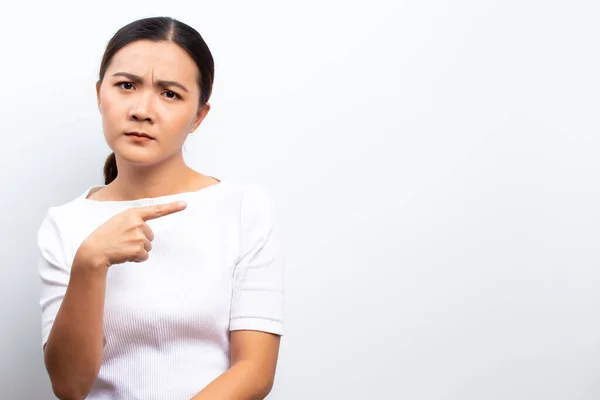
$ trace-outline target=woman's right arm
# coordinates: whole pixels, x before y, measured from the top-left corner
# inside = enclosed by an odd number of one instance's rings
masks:
[[[186,208],[186,203],[175,202],[128,209],[115,215],[91,233],[79,247],[69,269],[61,244],[61,231],[51,215],[46,218],[38,234],[38,242],[43,256],[40,265],[40,272],[42,280],[42,296],[41,301],[44,338],[48,337],[44,347],[44,360],[55,395],[60,399],[84,399],[90,392],[98,376],[103,356],[103,320],[105,293],[108,270],[111,265],[127,262],[141,262],[148,259],[154,235],[146,221],[166,216]]]
[[[95,261],[85,257],[85,245],[82,245],[75,256],[71,270],[69,283],[60,308],[57,314],[44,349],[44,361],[51,381],[54,394],[60,399],[84,399],[89,393],[97,378],[103,356],[103,316],[106,282],[108,267],[106,263],[100,260]]]

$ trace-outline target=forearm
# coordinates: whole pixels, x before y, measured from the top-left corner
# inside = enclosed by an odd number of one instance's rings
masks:
[[[62,303],[55,320],[44,351],[44,360],[55,394],[62,399],[83,399],[89,392],[97,377],[102,360],[103,350],[103,316],[107,268],[97,268],[87,265],[74,265],[72,269],[69,283]]]
[[[267,396],[271,389],[273,383],[271,379],[266,378],[269,374],[265,374],[264,370],[251,361],[239,361],[207,386],[190,400],[262,400]]]

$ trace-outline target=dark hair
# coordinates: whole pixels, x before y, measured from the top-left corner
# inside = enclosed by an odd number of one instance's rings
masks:
[[[199,70],[198,83],[200,90],[200,106],[204,107],[211,96],[214,74],[214,61],[211,53],[203,38],[196,30],[184,23],[169,17],[153,17],[138,20],[128,24],[118,30],[108,43],[100,65],[99,78],[99,84],[103,79],[106,71],[115,53],[125,46],[137,40],[166,41],[172,42],[178,45],[188,53],[195,62]],[[115,179],[118,174],[115,154],[111,152],[106,161],[104,167],[104,177],[106,186]]]

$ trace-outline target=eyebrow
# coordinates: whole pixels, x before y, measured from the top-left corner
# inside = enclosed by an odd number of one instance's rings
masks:
[[[166,87],[171,87],[173,86],[181,88],[184,92],[189,92],[187,88],[181,84],[175,81],[160,80],[156,81],[156,85]],[[112,75],[113,77],[118,76],[122,76],[127,78],[136,83],[142,83],[142,78],[134,74],[129,73],[125,72],[118,72]]]

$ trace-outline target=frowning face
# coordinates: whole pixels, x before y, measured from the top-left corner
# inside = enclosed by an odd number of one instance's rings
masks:
[[[188,135],[198,127],[210,109],[210,104],[200,109],[200,89],[198,83],[199,70],[193,60],[186,51],[174,43],[165,41],[155,42],[147,40],[138,40],[127,45],[115,53],[106,71],[102,82],[97,85],[98,106],[102,116],[104,135],[108,145],[116,155],[126,162],[138,165],[148,165],[158,163],[179,154]]]

